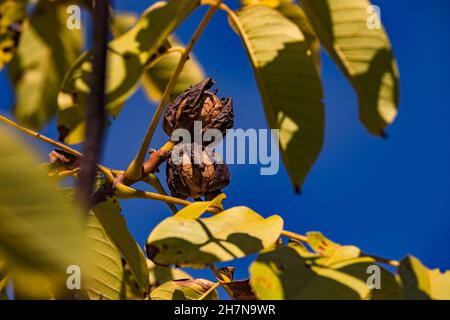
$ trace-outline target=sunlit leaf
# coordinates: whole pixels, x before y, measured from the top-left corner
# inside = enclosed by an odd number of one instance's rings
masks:
[[[106,109],[111,116],[117,116],[120,112],[125,101],[135,90],[147,65],[157,57],[161,46],[167,38],[173,31],[200,3],[196,0],[172,0],[167,3],[163,2],[157,2],[144,12],[133,28],[121,36],[111,41],[108,45],[108,62],[106,96]],[[88,94],[90,90],[89,82],[92,72],[91,53],[87,52],[79,58],[67,75],[63,83],[58,99],[60,111],[58,121],[60,136],[66,143],[74,144],[82,142],[84,138],[84,112]]]
[[[296,190],[299,191],[304,180],[318,156],[323,142],[324,124],[324,109],[322,103],[322,85],[311,56],[309,46],[303,34],[295,24],[274,9],[264,6],[248,6],[237,12],[239,32],[249,55],[254,70],[269,126],[273,129],[279,129],[280,145],[284,162]]]
[[[81,214],[71,205],[64,200],[57,187],[47,176],[44,171],[36,166],[38,159],[30,148],[21,142],[19,138],[0,127],[0,254],[11,268],[15,270],[39,272],[45,274],[56,274],[65,273],[68,265],[82,265],[84,260],[82,254],[84,238],[83,234]]]
[[[301,0],[306,14],[322,44],[352,84],[358,94],[360,119],[368,130],[374,135],[384,135],[383,129],[396,118],[399,98],[398,72],[389,41],[376,13],[372,13],[369,0]]]
[[[23,24],[27,17],[26,6],[25,7],[27,1],[7,0],[1,0],[0,3],[0,70],[13,59],[14,55],[15,55],[23,27]]]
[[[227,261],[255,253],[272,245],[279,238],[283,225],[283,221],[280,217],[275,215],[265,219],[247,207],[234,207],[211,217],[197,219],[177,217],[168,218],[161,222],[150,234],[146,246],[147,256],[157,264],[201,267],[219,261]]]
[[[419,300],[427,299],[450,300],[450,270],[442,273],[437,269],[432,270],[427,268],[416,258],[412,256],[408,256],[401,261],[400,266],[398,270],[401,281],[402,292],[405,299]]]
[[[141,293],[147,293],[149,288],[149,274],[146,259],[143,252],[130,233],[125,220],[121,213],[121,207],[116,198],[110,198],[106,201],[98,204],[94,210],[96,217],[100,222],[106,233],[119,250],[126,261],[133,275],[141,290]]]
[[[196,201],[180,210],[176,213],[175,217],[179,218],[194,219],[199,218],[205,211],[211,207],[214,207],[222,209],[223,207],[222,202],[226,197],[224,193],[217,195],[212,201]]]
[[[16,118],[27,126],[38,129],[45,125],[55,114],[57,110],[57,99],[59,88],[65,75],[80,54],[82,47],[82,35],[81,30],[67,28],[66,24],[67,16],[66,9],[68,5],[46,0],[40,1],[34,10],[28,26],[22,35],[15,59],[10,63],[9,74],[15,88],[15,100],[14,111]]]
[[[342,246],[333,242],[325,237],[324,235],[319,232],[310,232],[307,234],[308,244],[319,255],[324,256],[320,260],[321,264],[327,265],[331,265],[338,261],[342,261],[348,259],[353,259],[359,257],[361,253],[360,249],[354,246],[349,245],[347,246]]]
[[[353,257],[351,253],[341,255],[332,259],[304,251],[306,250],[290,247],[283,247],[270,252],[262,253],[250,267],[250,283],[253,290],[259,299],[349,299],[399,299],[399,293],[394,276],[387,271],[380,267],[381,289],[370,289],[367,282],[370,275],[367,271],[369,267],[375,264],[374,258],[366,257]]]
[[[125,12],[119,11],[121,12],[114,12],[114,14],[111,25],[112,30],[115,37],[118,37],[124,34],[130,30],[136,23],[139,17],[133,12]]]
[[[153,300],[197,300],[211,288],[214,284],[214,283],[204,279],[190,279],[188,280],[175,280],[167,282],[161,285],[154,290],[150,294],[150,298]],[[217,300],[218,298],[217,291],[213,289],[204,300]]]
[[[165,54],[159,59],[149,68],[145,72],[143,78],[143,85],[149,99],[155,102],[159,101],[161,99],[167,84],[173,74],[181,56],[181,52],[171,52],[166,54]],[[173,92],[173,97],[176,97],[192,86],[204,80],[205,76],[204,72],[200,64],[194,55],[190,55],[190,59],[186,63],[175,85]],[[168,41],[171,47],[182,47],[182,45],[173,35]]]
[[[95,300],[119,300],[121,296],[123,277],[123,267],[120,255],[119,250],[108,236],[102,225],[95,215],[90,212],[86,225],[86,232],[89,242],[89,256],[91,263],[89,270],[87,285],[87,291],[90,299]],[[94,212],[98,212],[98,208],[94,208]]]
[[[320,74],[321,66],[320,47],[320,43],[311,26],[302,8],[293,0],[241,0],[243,6],[254,5],[264,5],[275,9],[298,26],[305,37],[309,45],[311,55],[317,70]]]

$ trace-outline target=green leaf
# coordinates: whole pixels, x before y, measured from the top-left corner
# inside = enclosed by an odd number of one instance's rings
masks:
[[[280,3],[276,9],[287,18],[297,25],[301,31],[304,35],[307,42],[311,51],[307,54],[311,54],[314,64],[319,74],[320,74],[321,68],[320,43],[302,8],[296,3],[292,0],[281,0]]]
[[[394,276],[387,271],[380,267],[381,275],[381,289],[369,289],[367,279],[371,276],[367,269],[375,264],[374,259],[367,257],[354,257],[353,253],[344,254],[342,253],[332,259],[307,252],[302,248],[288,247],[282,247],[270,252],[262,253],[250,267],[250,283],[254,292],[259,299],[347,299],[398,299],[399,293]]]
[[[48,275],[65,273],[69,265],[82,265],[84,261],[83,257],[84,239],[81,214],[75,207],[64,200],[55,184],[50,179],[43,170],[37,167],[38,159],[34,152],[17,137],[0,127],[0,254],[14,271],[32,271]]]
[[[59,88],[65,75],[80,54],[82,47],[82,35],[81,30],[69,30],[66,25],[67,15],[66,11],[67,5],[44,0],[39,2],[34,11],[28,27],[22,34],[15,59],[11,63],[9,69],[9,75],[14,85],[16,98],[14,109],[15,117],[22,123],[29,127],[40,129],[57,113],[57,99]]]
[[[0,3],[0,70],[13,59],[14,55],[15,55],[23,27],[23,22],[27,19],[26,4],[27,1],[7,0],[1,0]]]
[[[149,99],[154,102],[158,102],[162,97],[165,89],[178,64],[181,54],[178,52],[171,52],[165,54],[146,70],[143,77],[143,86]],[[200,64],[193,54],[191,55],[180,74],[173,91],[173,97],[176,97],[192,86],[204,80],[205,76],[204,72]],[[182,47],[182,44],[173,36],[167,40],[171,47]]]
[[[197,219],[178,217],[167,218],[154,229],[149,236],[146,246],[147,256],[156,263],[162,265],[175,264],[181,266],[203,267],[212,263],[222,261],[227,261],[252,254],[271,246],[280,236],[283,225],[281,217],[275,215],[265,219],[247,207],[234,207],[211,217]]]
[[[140,288],[142,294],[148,293],[149,287],[149,274],[146,259],[143,252],[130,233],[125,220],[121,213],[121,208],[117,199],[113,198],[108,198],[107,201],[98,204],[94,210],[96,217],[100,222],[109,238],[113,241],[115,245],[119,250],[126,261],[134,277]]]
[[[115,12],[112,20],[111,27],[113,33],[116,38],[119,37],[129,31],[136,23],[139,17],[133,12]]]
[[[188,280],[175,280],[167,282],[161,285],[154,290],[150,294],[150,298],[153,300],[197,300],[211,288],[214,284],[214,283],[204,279],[190,279]],[[216,290],[213,290],[204,300],[218,300],[218,295]]]
[[[111,41],[108,45],[108,62],[106,96],[106,103],[105,108],[110,116],[118,116],[126,99],[134,92],[145,68],[150,63],[158,56],[161,46],[173,31],[199,4],[197,0],[172,0],[167,3],[163,2],[158,2],[145,11],[133,28],[121,36]],[[60,111],[58,121],[60,136],[66,143],[74,144],[82,142],[84,138],[84,112],[89,90],[89,82],[92,72],[91,53],[87,52],[80,57],[66,76],[58,99]]]
[[[269,126],[273,129],[279,129],[280,145],[284,162],[296,190],[298,191],[320,152],[323,143],[324,125],[324,109],[322,103],[322,85],[311,56],[309,46],[303,34],[295,24],[275,10],[264,6],[250,6],[238,11],[235,23],[249,55],[255,74]]]
[[[242,0],[241,2],[243,6],[256,5],[262,5],[270,7],[275,9],[281,13],[284,16],[296,24],[304,35],[309,45],[311,55],[317,70],[320,74],[321,68],[320,43],[307,18],[302,8],[293,0]]]
[[[370,2],[366,0],[303,0],[302,4],[306,14],[322,44],[336,63],[352,84],[358,94],[360,119],[367,129],[374,135],[384,135],[384,128],[396,118],[399,101],[399,87],[398,83],[399,77],[396,63],[393,56],[389,40],[382,26],[373,29],[369,28],[370,22],[377,16],[368,14]]]
[[[429,299],[446,300],[450,300],[450,271],[446,271],[445,273],[441,273],[438,269],[431,270],[427,268],[416,258],[412,256],[408,256],[401,261],[400,266],[398,270],[401,281],[402,292],[405,299],[418,300]]]
[[[93,300],[119,300],[121,296],[123,277],[123,267],[119,250],[108,236],[101,223],[93,213],[90,213],[86,225],[86,234],[89,241],[89,257],[92,264],[89,269],[87,288],[89,298]],[[98,206],[92,210],[95,212],[99,211]]]

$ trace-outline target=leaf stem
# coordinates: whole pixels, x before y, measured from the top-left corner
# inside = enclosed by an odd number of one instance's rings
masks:
[[[282,230],[281,235],[288,237],[292,239],[297,240],[301,242],[307,243],[308,242],[308,238],[306,236],[294,233],[286,230]]]
[[[193,35],[181,56],[178,64],[168,83],[161,100],[154,114],[138,153],[130,164],[126,172],[126,177],[135,180],[139,180],[142,175],[142,168],[148,148],[161,116],[166,105],[170,100],[176,83],[182,70],[190,55],[195,44],[214,14],[218,9],[223,0],[219,0],[214,5],[209,8]]]
[[[0,121],[25,133],[31,136],[40,140],[56,147],[60,149],[77,157],[82,157],[82,154],[78,151],[62,143],[58,142],[39,133],[30,129],[26,128],[7,118],[2,115],[0,115]]]
[[[220,286],[220,282],[218,282],[216,283],[203,294],[198,300],[203,300],[216,289]]]
[[[83,158],[83,154],[80,152],[64,144],[54,140],[48,137],[30,129],[24,127],[9,119],[2,115],[0,115],[0,121],[25,133],[28,135],[33,137],[44,142],[62,150],[79,158]],[[114,182],[114,177],[112,174],[110,169],[98,164],[97,163],[97,168],[105,175],[109,182]]]
[[[150,185],[154,188],[155,188],[158,193],[162,195],[168,196],[168,195],[161,183],[158,177],[153,174],[149,174],[142,179],[142,181]],[[167,203],[173,214],[177,214],[178,210],[173,203]]]
[[[168,203],[176,204],[184,206],[190,205],[192,202],[174,197],[172,197],[167,195],[139,190],[130,187],[120,183],[116,185],[116,191],[118,196],[125,199],[136,198],[147,199],[161,201]],[[217,209],[211,208],[206,211],[213,213],[217,213]]]

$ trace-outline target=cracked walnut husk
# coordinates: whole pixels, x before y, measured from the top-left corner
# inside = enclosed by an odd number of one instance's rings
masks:
[[[228,185],[230,181],[230,174],[227,165],[222,163],[218,163],[200,146],[191,144],[191,155],[182,150],[180,153],[180,161],[175,161],[170,157],[167,162],[166,172],[168,185],[172,195],[176,197],[184,199],[189,198],[197,199],[203,196],[207,197],[211,194],[215,194]],[[198,161],[194,161],[197,154]]]
[[[226,130],[233,127],[234,117],[231,97],[219,99],[214,92],[208,90],[216,83],[212,78],[208,78],[179,95],[172,104],[171,102],[166,109],[163,121],[163,129],[170,137],[175,129],[182,128],[188,130],[193,134],[194,121],[201,121],[202,125],[202,134],[209,129],[218,129],[225,137]]]

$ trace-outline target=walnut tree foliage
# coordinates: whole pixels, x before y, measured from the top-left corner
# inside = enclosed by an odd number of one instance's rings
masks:
[[[169,184],[173,197],[168,195],[160,181],[166,175],[156,170],[174,146],[169,142],[153,152],[148,161],[142,164],[139,154],[129,168],[113,169],[98,165],[94,194],[96,204],[86,216],[77,202],[73,187],[80,171],[80,153],[68,146],[85,141],[85,110],[89,96],[92,73],[92,52],[83,50],[86,40],[80,30],[66,28],[67,7],[76,4],[88,13],[91,9],[91,1],[39,0],[0,0],[0,68],[7,69],[15,94],[14,115],[19,125],[0,115],[3,122],[58,147],[49,156],[49,163],[38,165],[34,151],[6,126],[0,126],[0,299],[8,299],[7,286],[12,282],[15,299],[62,299],[67,298],[117,300],[218,299],[217,287],[222,286],[233,300],[270,299],[450,299],[450,272],[429,269],[412,255],[398,261],[373,256],[352,245],[336,244],[317,231],[302,235],[285,230],[282,214],[265,217],[245,206],[226,207],[225,193],[216,192],[199,201],[189,202],[183,198],[205,196],[216,176],[217,166],[209,166],[210,175],[200,176],[201,186],[193,192],[182,171],[170,168]],[[231,99],[220,99],[204,88],[197,92],[197,84],[212,82],[191,51],[201,31],[214,13],[227,15],[231,32],[241,39],[251,65],[263,104],[268,126],[280,130],[280,147],[283,161],[295,189],[299,190],[321,151],[325,127],[320,52],[325,50],[353,86],[358,100],[360,121],[372,135],[383,137],[385,128],[395,120],[399,101],[399,75],[388,37],[383,27],[367,28],[369,0],[242,0],[240,9],[230,10],[225,1],[171,0],[155,2],[139,15],[111,10],[110,30],[112,37],[107,47],[107,79],[105,108],[111,118],[128,111],[126,101],[141,86],[150,100],[162,106],[154,115],[158,124],[164,108],[171,118],[163,120],[175,127],[184,121],[175,117],[178,105],[189,105],[207,95],[211,105],[206,115],[213,125],[220,115],[232,122]],[[173,215],[165,218],[151,231],[144,247],[132,237],[122,214],[121,203],[132,197],[166,202]],[[173,33],[199,6],[208,6],[209,10],[190,42],[184,46]],[[233,260],[250,255],[256,256],[249,268],[249,279],[234,279]],[[83,275],[80,289],[68,290],[67,267],[80,266]],[[32,131],[41,129],[55,117],[62,144]],[[210,268],[210,279],[193,279],[182,267]],[[382,288],[370,285],[368,269],[376,265]],[[133,188],[135,182],[145,182],[154,192]],[[225,171],[219,190],[230,181]],[[218,268],[214,264],[228,262],[230,267]]]

